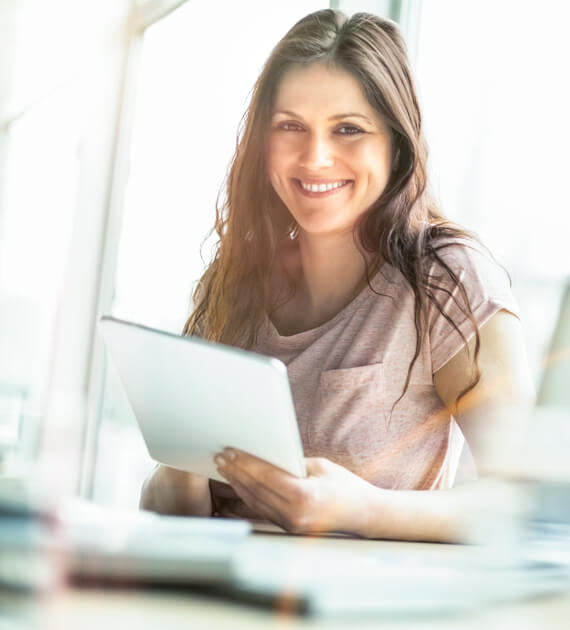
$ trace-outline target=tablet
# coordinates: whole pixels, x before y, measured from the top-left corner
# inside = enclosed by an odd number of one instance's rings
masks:
[[[134,413],[150,455],[156,461],[178,469],[225,481],[217,472],[212,456],[228,447],[240,449],[267,461],[298,477],[306,477],[303,451],[286,366],[278,359],[193,337],[176,335],[104,315],[99,322],[100,330]]]

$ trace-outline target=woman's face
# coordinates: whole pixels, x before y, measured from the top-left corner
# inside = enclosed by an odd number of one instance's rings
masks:
[[[304,67],[294,67],[286,73],[278,88],[272,116],[268,145],[268,174],[274,189],[296,220],[302,232],[319,235],[351,232],[356,221],[378,198],[384,190],[390,174],[391,154],[391,138],[389,130],[368,102],[357,79],[344,70],[327,68],[324,64],[317,63]]]

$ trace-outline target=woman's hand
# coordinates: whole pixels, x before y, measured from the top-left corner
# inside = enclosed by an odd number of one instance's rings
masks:
[[[141,491],[140,508],[164,514],[188,515],[197,516],[212,516],[212,503],[208,478],[158,464],[146,480]]]
[[[300,479],[258,458],[238,450],[228,448],[214,457],[218,470],[248,507],[261,517],[269,520],[293,533],[306,533],[332,531],[364,535],[374,493],[378,489],[346,469],[324,458],[306,458],[307,478]]]

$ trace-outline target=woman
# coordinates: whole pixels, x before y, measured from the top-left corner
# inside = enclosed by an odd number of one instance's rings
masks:
[[[363,536],[431,540],[460,540],[465,534],[465,504],[473,499],[469,485],[452,489],[463,433],[480,474],[485,474],[485,440],[502,421],[501,406],[528,401],[532,394],[517,311],[506,274],[472,236],[443,217],[428,194],[425,147],[418,104],[402,37],[393,23],[369,14],[359,13],[348,19],[339,11],[325,10],[307,16],[294,26],[273,51],[256,83],[229,176],[225,204],[219,209],[215,226],[220,239],[217,254],[196,288],[195,307],[184,332],[278,357],[287,364],[306,458],[308,477],[300,480],[248,454],[228,449],[214,458],[227,485],[159,465],[143,488],[141,506],[158,511],[200,515],[247,516],[268,519],[294,532],[339,531]]]

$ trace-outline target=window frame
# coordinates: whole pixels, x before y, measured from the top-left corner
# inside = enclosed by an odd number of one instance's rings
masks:
[[[93,494],[98,445],[98,435],[101,424],[107,367],[107,360],[103,343],[97,333],[97,323],[102,315],[110,309],[113,300],[115,271],[118,258],[124,199],[128,176],[128,155],[134,123],[134,112],[145,29],[188,0],[155,0],[140,6],[133,0],[126,30],[120,95],[118,101],[114,135],[114,141],[109,178],[104,231],[101,242],[100,255],[93,323],[91,334],[91,353],[89,359],[89,376],[81,451],[81,466],[78,483],[79,496],[91,498]]]

